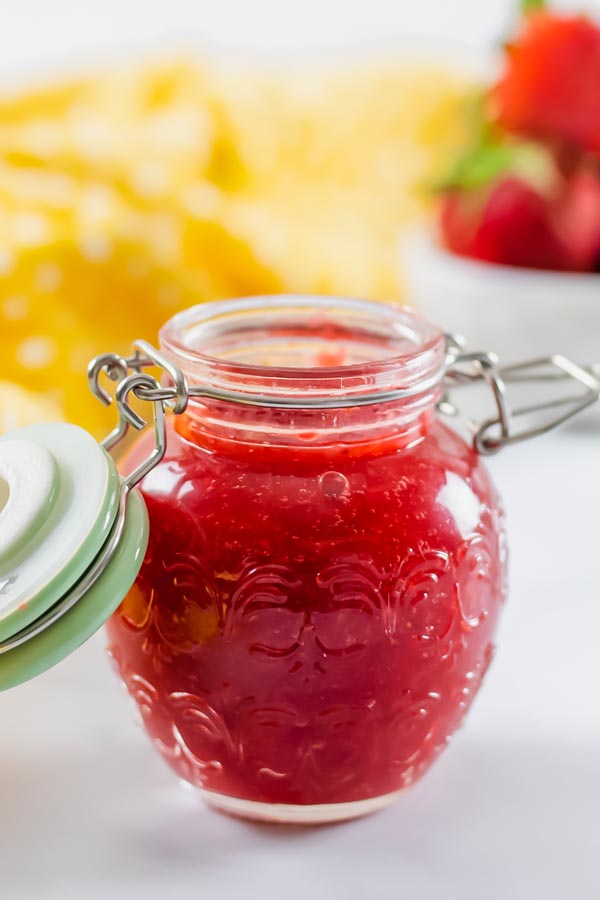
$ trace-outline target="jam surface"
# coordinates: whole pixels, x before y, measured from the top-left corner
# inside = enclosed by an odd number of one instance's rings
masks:
[[[108,625],[111,652],[156,746],[178,774],[195,785],[238,798],[274,803],[313,804],[346,802],[380,796],[409,786],[429,767],[463,719],[490,663],[497,617],[504,594],[505,556],[500,505],[484,466],[464,441],[434,417],[423,436],[407,446],[397,440],[314,446],[300,440],[284,448],[249,442],[203,442],[180,421],[170,428],[167,457],[141,484],[151,521],[150,548],[138,580]],[[130,466],[148,450],[143,440],[128,462]]]

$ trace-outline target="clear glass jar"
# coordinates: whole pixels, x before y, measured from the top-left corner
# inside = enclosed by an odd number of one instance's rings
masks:
[[[138,580],[108,624],[111,652],[156,746],[180,777],[201,789],[209,803],[235,814],[278,821],[334,821],[379,809],[421,777],[448,742],[470,706],[492,657],[495,628],[505,589],[505,555],[501,510],[496,492],[477,453],[437,417],[446,346],[442,333],[407,310],[349,299],[270,297],[202,305],[176,316],[161,331],[161,350],[196,384],[301,403],[303,398],[328,398],[335,408],[317,409],[246,406],[221,400],[192,399],[185,413],[169,420],[167,456],[141,483],[152,525],[149,549]],[[148,453],[149,435],[139,441],[125,464],[131,469]],[[403,388],[402,399],[386,400],[386,392]],[[366,394],[377,394],[377,402],[357,406]]]

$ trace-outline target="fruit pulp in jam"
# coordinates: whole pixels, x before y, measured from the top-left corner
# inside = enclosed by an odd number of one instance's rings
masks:
[[[503,532],[497,496],[476,453],[432,414],[421,422],[419,434],[348,443],[336,438],[313,447],[309,433],[284,446],[274,446],[263,436],[240,441],[212,435],[187,415],[170,424],[167,456],[141,484],[152,524],[149,550],[138,580],[107,626],[112,654],[156,746],[180,777],[202,788],[232,797],[276,804],[316,804],[348,802],[381,796],[409,786],[429,767],[464,717],[490,662],[497,617],[504,592]],[[132,467],[148,450],[143,440],[128,462]]]

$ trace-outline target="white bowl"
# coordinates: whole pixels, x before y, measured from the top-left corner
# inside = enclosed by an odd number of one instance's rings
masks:
[[[407,235],[402,242],[402,272],[407,288],[406,300],[427,318],[447,331],[463,334],[469,350],[496,351],[502,363],[518,362],[529,358],[561,353],[581,364],[600,363],[600,274],[561,273],[519,268],[470,260],[457,256],[442,248],[432,235],[424,231]]]

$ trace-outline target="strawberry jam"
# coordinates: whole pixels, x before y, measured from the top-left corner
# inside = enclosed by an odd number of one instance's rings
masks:
[[[151,522],[150,548],[138,580],[108,626],[112,654],[156,747],[179,776],[206,791],[210,802],[234,812],[266,818],[310,821],[341,818],[374,809],[419,778],[442,750],[468,710],[491,660],[495,627],[504,591],[504,543],[498,499],[479,457],[435,413],[444,361],[444,336],[407,311],[357,301],[290,297],[205,305],[174,318],[161,333],[162,350],[186,372],[190,383],[293,403],[325,398],[329,409],[249,407],[220,399],[192,399],[185,413],[170,419],[167,456],[141,483]],[[148,439],[141,440],[126,464],[131,467],[148,452]]]

